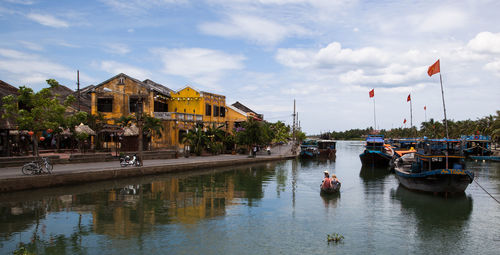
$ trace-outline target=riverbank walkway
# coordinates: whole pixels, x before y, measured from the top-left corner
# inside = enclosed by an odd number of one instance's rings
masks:
[[[255,158],[244,155],[233,155],[227,154],[211,156],[201,156],[181,157],[173,159],[152,159],[143,161],[143,166],[139,167],[130,166],[126,167],[121,167],[118,159],[114,161],[61,164],[55,164],[51,175],[46,174],[42,175],[23,175],[21,171],[22,166],[8,167],[0,168],[0,192],[8,192],[20,190],[32,189],[77,184],[89,182],[131,177],[172,172],[189,171],[214,167],[227,166],[281,160],[296,157],[292,153],[292,145],[286,144],[281,146],[272,148],[271,155],[267,155],[266,151],[259,152]]]

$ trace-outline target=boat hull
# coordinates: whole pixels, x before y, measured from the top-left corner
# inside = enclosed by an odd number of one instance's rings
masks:
[[[456,169],[449,169],[437,170],[421,173],[409,173],[397,167],[394,169],[397,178],[402,186],[408,189],[427,192],[440,193],[463,193],[466,189],[473,179],[473,174],[468,171]]]
[[[366,151],[361,154],[360,155],[360,159],[363,166],[370,166],[368,165],[376,166],[385,167],[389,166],[390,160],[391,162],[392,157],[388,155],[378,151],[370,151],[364,150]]]
[[[328,189],[324,189],[321,185],[320,189],[320,193],[323,194],[334,194],[339,192],[341,185],[341,183],[337,183],[333,185],[334,186]]]

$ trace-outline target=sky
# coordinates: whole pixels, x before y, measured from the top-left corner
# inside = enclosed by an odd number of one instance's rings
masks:
[[[225,95],[227,105],[238,101],[264,116],[266,120],[273,122],[280,120],[291,125],[294,100],[302,130],[309,134],[374,126],[374,111],[378,130],[410,126],[410,115],[415,126],[431,118],[442,120],[444,116],[439,74],[428,77],[427,68],[439,59],[448,119],[457,120],[476,119],[495,113],[500,107],[500,1],[492,0],[453,1],[297,0],[107,0],[90,1],[0,0],[0,79],[14,86],[28,86],[36,90],[47,86],[45,80],[51,78],[76,91],[76,70],[80,71],[80,87],[98,84],[120,73],[142,80],[150,79],[176,91],[188,85],[200,90]],[[370,89],[375,90],[375,98],[368,97]],[[411,93],[412,113],[407,97]]]

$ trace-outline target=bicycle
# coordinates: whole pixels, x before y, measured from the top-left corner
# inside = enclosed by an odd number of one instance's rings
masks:
[[[52,174],[53,166],[50,162],[49,158],[45,157],[41,157],[39,160],[30,162],[31,163],[26,163],[21,169],[23,174],[28,175],[34,175],[47,173],[48,174]]]

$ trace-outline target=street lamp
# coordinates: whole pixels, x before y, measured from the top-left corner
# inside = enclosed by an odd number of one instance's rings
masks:
[[[135,105],[137,124],[139,134],[138,135],[138,155],[137,159],[141,166],[143,165],[143,160],[142,162],[143,156],[143,120],[142,116],[143,112],[143,94],[139,92],[139,98],[136,102]],[[124,95],[128,95],[126,93],[119,91],[115,91],[108,88],[103,88],[103,91],[108,92],[112,92],[119,93]]]

